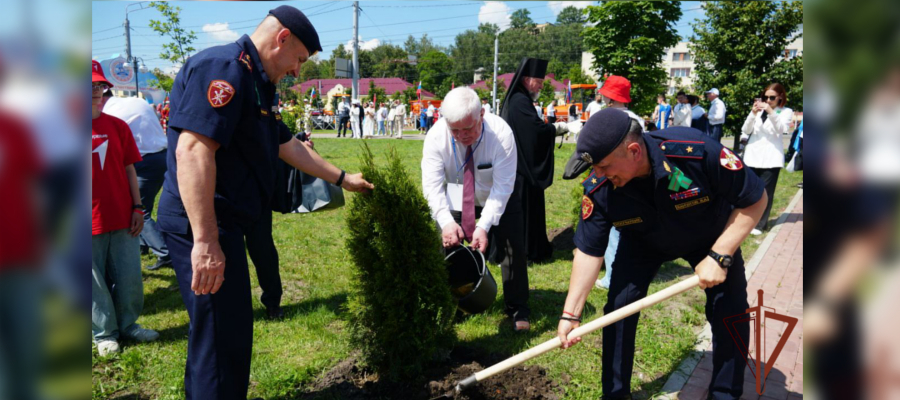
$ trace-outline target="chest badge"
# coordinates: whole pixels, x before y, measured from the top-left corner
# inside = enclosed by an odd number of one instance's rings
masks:
[[[222,80],[213,80],[210,84],[207,92],[208,100],[213,108],[218,108],[223,107],[229,103],[235,94],[235,91],[232,85],[226,81]]]
[[[669,177],[669,181],[668,190],[673,191],[678,191],[682,189],[689,189],[692,180],[684,175],[684,173],[676,166],[673,173]]]
[[[737,171],[743,169],[743,164],[741,160],[729,149],[723,147],[720,153],[720,162],[721,166],[725,168],[733,171]]]
[[[670,199],[678,201],[698,196],[700,192],[699,188],[688,189],[688,190],[676,193],[670,195]]]
[[[582,202],[582,219],[585,220],[591,216],[594,208],[594,205],[590,198],[586,195],[583,195]]]

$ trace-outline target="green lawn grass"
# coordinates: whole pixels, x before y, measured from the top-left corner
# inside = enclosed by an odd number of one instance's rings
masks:
[[[344,309],[352,266],[347,253],[367,243],[347,243],[343,209],[307,214],[275,215],[273,232],[280,255],[286,319],[278,322],[265,321],[253,267],[253,303],[256,317],[251,378],[250,397],[277,398],[295,398],[321,374],[349,356],[353,350],[348,344]],[[144,271],[145,310],[139,323],[162,333],[159,342],[145,344],[124,343],[122,355],[99,359],[95,348],[92,352],[92,397],[96,399],[131,398],[178,399],[184,396],[182,382],[187,343],[188,318],[179,295],[173,270]],[[458,323],[459,345],[491,353],[511,355],[553,337],[567,291],[572,257],[572,244],[571,239],[559,241],[553,261],[529,266],[533,331],[525,335],[515,334],[502,311],[502,292],[487,313],[470,317]],[[636,361],[631,386],[640,399],[657,393],[671,372],[693,348],[697,332],[705,322],[703,293],[699,290],[692,291],[643,311],[638,331]],[[569,350],[552,352],[529,362],[547,368],[551,377],[558,380],[565,373],[570,379],[565,388],[567,399],[595,399],[600,396],[601,334],[585,337],[583,343]],[[556,183],[546,192],[548,231],[557,232],[571,226],[574,219],[572,188],[581,183],[558,178],[575,145],[567,144],[556,152]],[[360,143],[348,140],[316,139],[316,149],[325,159],[349,171],[358,171]],[[397,148],[415,181],[420,181],[421,141],[376,141],[367,142],[382,165],[389,146]],[[790,201],[803,174],[782,172],[771,217],[775,219]],[[690,274],[691,270],[682,259],[662,266],[649,291],[655,292]],[[593,290],[587,301],[585,319],[599,317],[606,300],[606,290]],[[742,247],[747,260],[761,241],[761,237],[748,239]],[[500,280],[499,266],[491,265],[491,273]],[[145,266],[156,261],[145,255],[142,261]]]

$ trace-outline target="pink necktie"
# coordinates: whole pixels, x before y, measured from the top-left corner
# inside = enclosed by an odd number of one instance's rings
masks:
[[[466,159],[466,163],[464,167],[463,202],[462,217],[462,228],[464,232],[466,240],[470,243],[472,242],[472,237],[475,227],[475,193],[474,170],[473,150],[471,146],[467,146]]]

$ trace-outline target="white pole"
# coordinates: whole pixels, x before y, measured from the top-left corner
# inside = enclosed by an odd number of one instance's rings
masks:
[[[352,60],[353,64],[352,79],[352,99],[359,99],[359,63],[358,54],[359,50],[358,33],[359,2],[355,1],[353,4],[354,9],[353,20],[353,41]]]
[[[494,107],[493,112],[498,115],[499,115],[497,100],[497,83],[498,61],[499,32],[499,30],[495,36],[494,62],[493,77],[493,81],[492,102]]]

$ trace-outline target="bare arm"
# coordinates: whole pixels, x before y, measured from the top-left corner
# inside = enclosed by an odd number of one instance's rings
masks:
[[[192,270],[192,281],[191,288],[196,295],[215,294],[224,282],[225,257],[219,243],[217,220],[214,208],[214,200],[216,176],[215,153],[220,145],[214,140],[191,131],[184,130],[179,137],[176,154],[178,188],[190,223],[194,243],[191,254]]]
[[[767,201],[767,195],[764,191],[762,197],[751,206],[744,208],[737,208],[732,211],[726,224],[725,229],[711,248],[715,253],[733,255],[755,226],[764,212]],[[712,257],[705,257],[695,268],[695,273],[700,279],[700,287],[704,289],[717,285],[725,281],[727,273]]]
[[[216,176],[215,153],[221,145],[212,139],[194,132],[184,130],[179,137],[176,153],[178,188],[191,225],[194,241],[207,243],[218,242],[218,236],[217,219],[214,208],[214,200]]]
[[[757,202],[750,206],[745,208],[736,208],[732,211],[726,224],[725,229],[713,246],[712,250],[721,254],[734,254],[737,250],[742,242],[746,239],[761,217],[767,204],[767,193],[764,191],[761,197]]]
[[[581,318],[585,302],[599,274],[599,271],[603,261],[603,257],[596,257],[588,255],[576,249],[573,264],[568,293],[563,310],[565,317],[573,317]],[[567,338],[569,332],[580,325],[580,322],[561,319],[558,325],[558,336],[562,344],[562,348],[565,349],[581,341],[581,338]]]
[[[136,205],[141,204],[140,194],[137,179],[136,171],[133,164],[131,164],[125,167],[132,199],[132,205]],[[143,226],[143,218],[142,214],[139,214],[132,208],[130,230],[130,234],[134,237],[138,236],[142,230]]]

